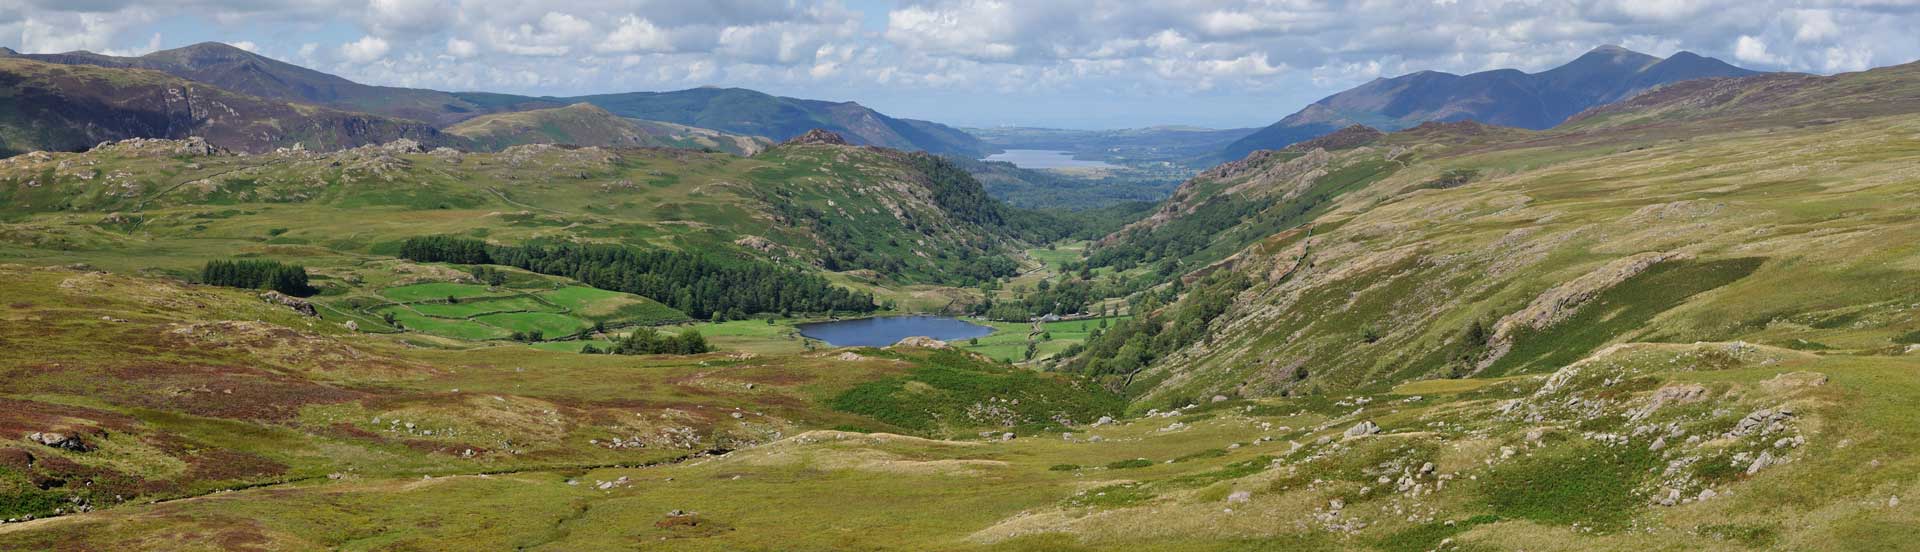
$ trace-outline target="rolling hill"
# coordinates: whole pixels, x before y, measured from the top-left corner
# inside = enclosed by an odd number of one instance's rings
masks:
[[[1320,100],[1274,124],[1230,144],[1220,154],[1224,160],[1240,159],[1258,149],[1278,149],[1358,123],[1384,130],[1398,130],[1430,121],[1449,122],[1471,120],[1487,124],[1532,129],[1551,128],[1583,110],[1622,99],[1663,84],[1701,78],[1747,76],[1755,72],[1685,51],[1663,59],[1612,46],[1602,46],[1560,67],[1537,73],[1506,69],[1459,75],[1428,70],[1393,78],[1382,78]]]
[[[591,104],[582,103],[559,108],[540,109],[485,115],[448,127],[444,132],[468,139],[478,148],[490,150],[503,149],[510,146],[540,143],[579,146],[622,147],[674,147],[692,149],[709,149],[741,155],[752,155],[773,145],[766,138],[737,135],[689,126],[619,117]]]

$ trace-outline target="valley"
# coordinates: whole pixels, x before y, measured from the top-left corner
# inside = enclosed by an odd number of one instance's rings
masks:
[[[1320,101],[1266,129],[958,127],[738,87],[540,97],[369,86],[218,43],[134,55],[1,53],[0,168],[0,550],[1172,550],[1907,550],[1920,514],[1920,210],[1920,62],[1826,75],[1754,72],[1683,51],[1661,58],[1604,46],[1556,69],[1385,77]]]

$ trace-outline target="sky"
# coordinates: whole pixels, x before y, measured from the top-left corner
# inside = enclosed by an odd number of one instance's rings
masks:
[[[1120,128],[1175,124],[1223,128],[1264,126],[1324,96],[1378,78],[1425,70],[1461,73],[1500,68],[1547,70],[1599,45],[1614,44],[1662,57],[1685,49],[1750,68],[1830,74],[1920,60],[1920,0],[1158,0],[0,0],[0,45],[35,54],[81,50],[129,56],[214,40],[370,84],[547,95],[683,89],[709,85],[745,87],[787,96],[861,103],[892,115],[977,127]]]

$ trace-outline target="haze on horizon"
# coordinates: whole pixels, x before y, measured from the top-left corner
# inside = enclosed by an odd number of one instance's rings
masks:
[[[1263,126],[1325,95],[1378,78],[1425,70],[1461,73],[1500,68],[1537,71],[1559,65],[1599,45],[1614,44],[1661,57],[1688,50],[1752,69],[1836,73],[1906,62],[1920,56],[1920,2],[1897,0],[1786,1],[1686,0],[1320,2],[1307,0],[1054,1],[940,0],[491,1],[487,0],[164,0],[0,0],[0,45],[33,54],[83,50],[129,56],[216,40],[369,84],[556,96],[717,86],[742,87],[795,97],[855,101],[893,115],[963,126],[1034,126],[1093,129],[1189,124],[1219,128]]]

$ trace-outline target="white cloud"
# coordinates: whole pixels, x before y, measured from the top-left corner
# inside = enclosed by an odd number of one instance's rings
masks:
[[[453,20],[458,12],[444,0],[368,0],[363,17],[370,30],[378,35],[395,38],[405,35],[421,35],[436,32]]]
[[[1600,44],[1618,44],[1659,56],[1687,50],[1760,69],[1835,72],[1906,62],[1920,56],[1920,3],[1902,0],[901,0],[881,9],[835,0],[366,0],[0,0],[0,44],[31,53],[84,49],[132,56],[168,45],[154,35],[250,39],[258,50],[371,83],[550,94],[666,89],[713,82],[804,96],[949,107],[930,98],[962,98],[953,106],[1003,97],[1136,101],[1141,113],[1201,104],[1227,117],[1277,118],[1308,100],[1376,78],[1429,69],[1458,73],[1508,67],[1535,72],[1563,63]],[[1220,97],[1259,98],[1237,105],[1258,107],[1236,115]],[[175,32],[182,20],[201,26],[192,33]]]
[[[258,53],[258,48],[257,44],[251,41],[237,41],[229,43],[229,44],[237,48],[250,52]],[[157,50],[160,35],[156,34],[152,43]]]
[[[666,52],[674,49],[666,31],[653,24],[650,20],[632,15],[622,17],[616,29],[602,42],[594,47],[597,52]]]
[[[1840,31],[1830,12],[1823,10],[1802,10],[1794,13],[1797,20],[1797,27],[1793,40],[1798,43],[1815,43],[1822,42],[1839,35]]]
[[[478,46],[474,42],[457,38],[448,38],[446,45],[446,52],[455,58],[466,59],[472,58],[478,55]]]
[[[1780,59],[1769,52],[1767,45],[1761,40],[1752,36],[1743,35],[1738,38],[1734,51],[1734,55],[1736,59],[1743,62],[1765,65],[1775,65],[1780,63]]]
[[[386,40],[368,35],[354,42],[347,43],[340,46],[340,53],[349,62],[361,64],[372,62],[383,58],[390,51],[390,45]]]

